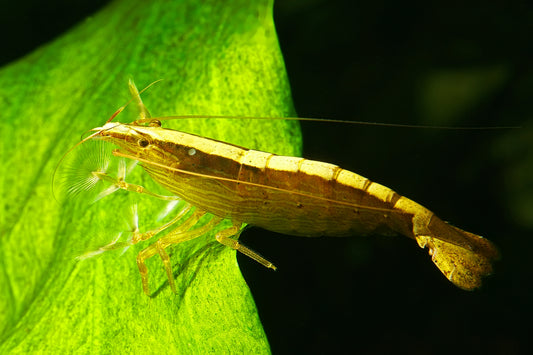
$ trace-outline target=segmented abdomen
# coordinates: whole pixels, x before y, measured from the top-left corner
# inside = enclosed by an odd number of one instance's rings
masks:
[[[190,203],[218,216],[262,227],[269,230],[293,235],[312,236],[326,236],[362,235],[374,233],[385,234],[404,233],[409,230],[410,217],[399,211],[394,209],[394,205],[402,197],[386,187],[332,164],[295,157],[282,156],[233,146],[230,156],[206,154],[197,149],[195,156],[187,158],[180,154],[180,169],[239,181],[240,182],[223,181],[206,177],[199,177],[170,170],[166,171],[146,165],[145,168],[155,180]]]
[[[280,189],[264,188],[242,184],[238,188],[239,195],[248,197],[232,211],[232,217],[256,225],[279,232],[295,235],[318,236],[323,235],[334,236],[377,233],[390,234],[404,230],[396,221],[400,216],[403,224],[404,216],[394,209],[394,204],[402,197],[386,187],[373,182],[359,175],[331,164],[294,157],[280,156],[258,151],[249,150],[240,158],[241,165],[238,180]]]

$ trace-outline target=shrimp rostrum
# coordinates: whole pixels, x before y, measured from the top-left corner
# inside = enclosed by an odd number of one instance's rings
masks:
[[[93,129],[95,133],[89,137],[111,142],[119,148],[113,152],[114,155],[138,161],[155,182],[194,208],[194,213],[183,222],[182,213],[166,225],[152,232],[134,235],[129,244],[150,238],[174,223],[177,227],[140,252],[137,258],[144,292],[149,295],[147,270],[144,260],[158,253],[163,260],[171,289],[175,289],[169,258],[165,249],[172,245],[198,237],[224,219],[232,220],[232,226],[217,233],[216,240],[249,256],[267,267],[275,269],[274,265],[237,241],[242,225],[247,224],[290,235],[311,237],[386,234],[400,234],[415,240],[421,248],[427,248],[435,264],[450,281],[462,289],[471,290],[480,286],[482,277],[492,273],[492,261],[498,258],[498,251],[489,240],[446,223],[428,209],[382,185],[332,164],[295,157],[284,156],[253,150],[179,131],[162,128],[160,120],[151,117],[144,106],[134,85],[130,81],[130,88],[141,109],[141,118],[130,124],[111,122]],[[199,228],[193,228],[200,217],[207,213],[215,216],[209,223]],[[144,188],[121,181],[121,188],[132,191],[147,192]],[[157,198],[169,198],[148,192]]]

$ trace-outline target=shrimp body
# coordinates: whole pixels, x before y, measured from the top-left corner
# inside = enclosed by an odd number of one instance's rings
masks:
[[[497,250],[488,240],[445,223],[426,208],[384,186],[332,164],[252,150],[207,138],[156,126],[146,126],[113,122],[94,129],[100,138],[113,143],[120,148],[115,154],[139,161],[150,176],[159,184],[197,208],[220,218],[227,218],[237,224],[246,223],[284,234],[300,236],[337,236],[383,234],[389,235],[400,234],[415,239],[421,248],[428,247],[434,262],[448,279],[461,288],[470,290],[480,286],[481,278],[492,271],[491,261],[499,256]]]

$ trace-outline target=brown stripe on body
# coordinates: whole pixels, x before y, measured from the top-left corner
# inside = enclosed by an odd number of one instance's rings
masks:
[[[139,156],[146,155],[146,160],[168,165],[169,169],[144,163],[145,168],[157,182],[193,205],[219,216],[259,226],[271,230],[288,234],[309,236],[362,234],[379,233],[386,234],[405,229],[406,218],[397,218],[398,214],[375,210],[371,208],[392,209],[399,196],[391,190],[356,174],[342,169],[335,165],[293,157],[280,156],[248,149],[198,136],[176,131],[151,128],[142,133],[149,139],[151,151],[135,151]],[[220,178],[232,179],[253,184],[217,180],[209,177],[200,177],[173,170],[174,168]],[[136,132],[143,132],[143,127],[135,127]],[[390,221],[389,215],[393,216],[394,221]]]
[[[285,192],[241,184],[239,188],[239,195],[243,197],[241,205],[235,205],[232,211],[232,218],[280,232],[299,235],[341,235],[357,233],[366,234],[376,232],[392,234],[389,224],[383,222],[384,211],[370,210],[364,207],[392,208],[400,196],[389,189],[351,172],[342,169],[336,165],[292,157],[279,156],[257,151],[249,150],[241,158],[242,164],[239,173],[239,180],[283,189],[291,192]],[[340,201],[360,205],[361,207],[340,204],[333,201]],[[330,201],[314,198],[313,196],[334,200]]]

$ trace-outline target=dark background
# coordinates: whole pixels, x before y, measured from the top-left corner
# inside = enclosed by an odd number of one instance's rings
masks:
[[[274,353],[407,353],[417,354],[458,353],[525,354],[532,331],[531,279],[533,167],[532,100],[533,78],[532,58],[533,8],[525,1],[451,3],[447,1],[406,1],[290,0],[276,2],[275,19],[298,114],[303,117],[322,117],[388,123],[464,126],[522,126],[516,130],[475,131],[414,129],[302,123],[305,157],[334,163],[384,184],[426,206],[461,228],[486,236],[500,247],[503,257],[480,291],[466,292],[452,286],[433,265],[428,255],[409,239],[387,237],[309,239],[283,236],[251,228],[242,236],[243,242],[273,261],[280,269],[274,273],[243,257],[238,257],[242,270],[252,290]],[[0,64],[5,64],[49,41],[100,8],[106,1],[56,1],[32,2],[2,4],[0,19],[4,38]]]

